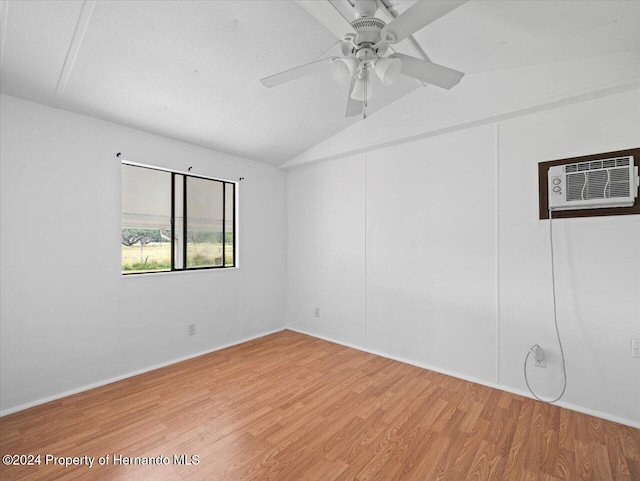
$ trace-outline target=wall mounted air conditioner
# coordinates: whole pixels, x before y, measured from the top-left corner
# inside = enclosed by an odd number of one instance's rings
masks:
[[[575,163],[550,167],[548,173],[549,207],[553,210],[583,209],[613,207],[628,207],[633,205],[637,196],[639,183],[638,168],[634,164],[633,156],[622,157]]]

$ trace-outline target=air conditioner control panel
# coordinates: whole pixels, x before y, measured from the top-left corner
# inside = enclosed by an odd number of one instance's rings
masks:
[[[558,175],[553,176],[549,177],[549,197],[551,201],[550,204],[552,205],[556,205],[559,203],[553,201],[556,199],[561,202],[562,197],[563,188],[562,181],[562,177]]]

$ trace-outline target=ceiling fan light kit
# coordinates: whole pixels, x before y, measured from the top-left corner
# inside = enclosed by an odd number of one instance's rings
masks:
[[[372,98],[373,94],[370,84],[368,76],[369,76],[369,70],[364,69],[358,76],[350,96],[354,100],[362,102],[366,100],[367,102]]]
[[[419,1],[388,24],[375,17],[378,6],[376,0],[356,0],[354,7],[356,18],[344,27],[351,30],[342,37],[341,44],[342,58],[338,57],[323,59],[262,79],[261,83],[269,88],[301,77],[328,68],[334,81],[341,86],[349,86],[349,101],[347,107],[347,116],[362,114],[366,119],[366,107],[373,94],[369,77],[372,70],[386,87],[391,86],[397,79],[400,74],[446,89],[450,89],[459,83],[465,73],[418,58],[396,53],[386,56],[387,51],[393,49],[392,45],[402,41],[417,31],[465,3],[468,0],[441,0]],[[362,103],[354,106],[353,101]]]
[[[332,77],[337,84],[341,86],[349,85],[351,79],[355,74],[358,67],[358,61],[353,58],[337,58],[331,63],[330,70]]]
[[[375,63],[375,72],[385,87],[392,85],[396,80],[401,72],[402,63],[400,59],[396,58],[384,57],[378,59]]]

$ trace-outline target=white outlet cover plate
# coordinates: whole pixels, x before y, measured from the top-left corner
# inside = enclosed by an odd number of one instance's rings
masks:
[[[546,358],[544,360],[538,361],[534,359],[534,363],[536,367],[546,368],[547,367]]]

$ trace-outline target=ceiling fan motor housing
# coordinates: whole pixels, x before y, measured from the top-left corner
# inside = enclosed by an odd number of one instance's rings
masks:
[[[356,44],[367,43],[376,44],[381,40],[380,32],[387,24],[383,21],[374,17],[365,17],[354,20],[351,24],[358,34],[355,41]]]
[[[355,0],[354,5],[354,9],[356,17],[373,17],[378,9],[377,0]]]

